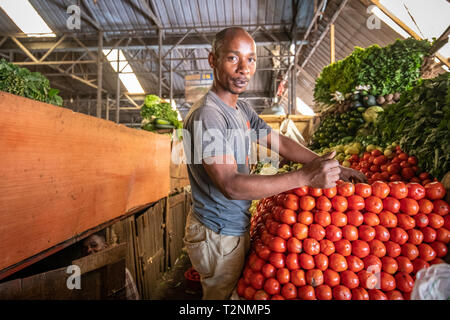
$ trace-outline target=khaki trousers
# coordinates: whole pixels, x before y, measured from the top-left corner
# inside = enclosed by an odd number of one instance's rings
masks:
[[[229,299],[231,294],[237,283],[244,267],[245,258],[250,246],[250,237],[248,232],[243,236],[231,236],[216,233],[205,226],[194,216],[191,209],[187,217],[184,240],[186,248],[193,266],[200,275],[203,292],[203,300],[224,300]]]

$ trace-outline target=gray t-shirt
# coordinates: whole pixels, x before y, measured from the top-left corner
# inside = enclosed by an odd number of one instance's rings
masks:
[[[188,174],[191,186],[193,203],[193,213],[205,226],[217,233],[227,235],[240,236],[246,233],[249,227],[250,214],[248,210],[252,200],[228,200],[214,184],[202,164],[202,160],[213,156],[228,155],[233,155],[237,163],[238,173],[249,174],[249,161],[251,149],[251,143],[260,137],[267,135],[271,129],[245,101],[237,100],[237,108],[233,108],[225,104],[211,89],[203,98],[193,105],[184,122],[184,129],[190,133],[189,137],[183,136],[184,147],[187,160]]]

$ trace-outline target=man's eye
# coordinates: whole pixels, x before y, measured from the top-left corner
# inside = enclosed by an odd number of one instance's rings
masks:
[[[231,56],[227,58],[229,59],[228,60],[232,62],[235,62],[239,59],[235,56]]]
[[[256,62],[256,58],[249,58],[249,62],[251,63],[255,63]]]

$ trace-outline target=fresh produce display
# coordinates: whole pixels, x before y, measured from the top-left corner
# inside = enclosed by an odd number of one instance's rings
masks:
[[[414,285],[415,276],[420,269],[442,262],[447,253],[447,245],[450,240],[449,221],[449,204],[444,201],[445,190],[441,183],[434,181],[423,185],[412,182],[406,183],[401,181],[389,182],[376,181],[371,184],[343,182],[339,181],[336,187],[328,189],[302,187],[253,203],[250,233],[252,241],[252,250],[246,261],[244,270],[237,287],[237,294],[245,299],[351,300],[366,300],[409,299]]]
[[[155,95],[146,95],[143,106],[141,108],[141,115],[143,119],[142,124],[142,129],[149,131],[156,131],[159,129],[182,129],[182,122],[178,119],[178,115],[177,111],[172,109],[171,105],[167,102]]]
[[[382,48],[377,45],[373,45],[365,49],[358,47],[347,57],[328,66],[323,69],[320,75],[316,80],[314,91],[314,99],[318,102],[328,104],[333,103],[333,96],[337,93],[344,96],[353,92],[356,87],[361,85],[370,86],[369,92],[371,96],[385,95],[397,92],[402,92],[411,89],[419,78],[422,64],[426,55],[429,51],[431,47],[431,43],[426,40],[417,40],[409,38],[404,40],[397,40],[392,44]]]
[[[49,80],[41,74],[37,72],[32,72],[26,68],[21,68],[0,58],[0,91],[2,91],[14,94],[58,106],[62,106],[63,100],[58,94],[60,90],[56,89],[50,88]]]

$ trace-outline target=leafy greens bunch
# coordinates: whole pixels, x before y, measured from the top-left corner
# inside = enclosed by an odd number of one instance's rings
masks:
[[[32,99],[52,104],[58,106],[62,106],[63,100],[58,94],[60,90],[50,88],[49,80],[41,74],[37,72],[32,72],[25,68],[21,68],[2,59],[0,61],[0,91],[3,91]]]
[[[162,99],[155,95],[146,95],[143,106],[141,108],[141,115],[143,119],[148,120],[152,120],[153,118],[157,118],[164,119],[169,121],[178,129],[182,129],[182,122],[178,120],[178,115],[177,111],[172,109],[170,104],[161,100]]]
[[[397,40],[392,44],[382,48],[378,45],[373,45],[365,49],[359,47],[355,47],[354,51],[347,57],[332,64],[324,68],[316,81],[314,92],[314,96],[315,100],[326,104],[332,103],[332,95],[337,91],[345,95],[352,92],[358,85],[370,85],[370,95],[385,95],[390,93],[407,91],[412,88],[420,77],[420,69],[425,56],[429,51],[431,44],[428,40],[416,40],[412,38],[402,40]]]

